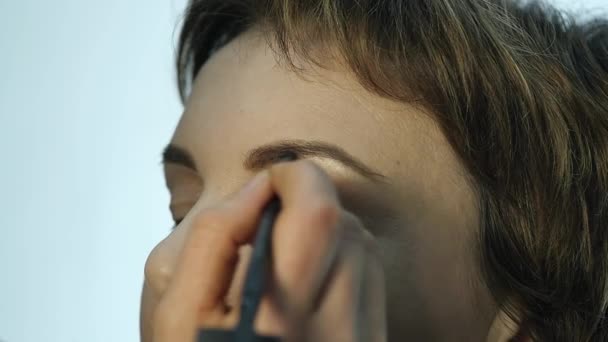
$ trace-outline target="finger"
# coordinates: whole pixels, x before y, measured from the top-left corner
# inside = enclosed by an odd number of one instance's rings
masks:
[[[282,296],[274,296],[278,290],[275,284],[274,291],[270,291],[263,301],[258,318],[260,324],[257,325],[259,333],[284,336],[289,332],[288,340],[307,340],[304,336],[298,335],[306,331],[306,320],[312,316],[316,316],[315,312],[320,307],[320,303],[326,300],[325,295],[330,287],[342,289],[353,283],[350,274],[355,267],[346,267],[346,262],[351,262],[353,258],[345,257],[344,253],[350,253],[349,248],[353,243],[344,243],[344,239],[350,240],[355,238],[340,235],[338,245],[332,246],[332,250],[327,252],[323,264],[316,270],[311,282],[310,289],[307,289],[307,297],[304,298],[306,306],[290,304],[281,306],[277,304],[281,298],[288,301],[292,298],[293,289],[285,289]],[[358,231],[363,229],[360,221],[352,214],[343,210],[341,215],[339,231],[346,235],[351,231]],[[338,301],[342,303],[351,303],[353,297],[341,292],[348,300]],[[339,281],[340,285],[336,285],[336,271],[340,269]],[[345,312],[350,313],[351,309],[345,307]],[[352,319],[347,319],[346,322],[352,322]],[[345,279],[349,279],[345,285]]]
[[[354,297],[355,307],[353,311],[355,315],[354,320],[354,324],[356,335],[355,341],[368,342],[385,342],[387,338],[386,317],[386,300],[383,268],[379,254],[373,241],[368,240],[367,243],[359,245],[359,253],[358,278],[354,280],[359,282]]]
[[[281,198],[282,208],[277,218],[273,238],[274,272],[280,303],[302,306],[309,303],[314,290],[315,275],[334,251],[340,228],[339,221],[342,210],[339,201],[335,187],[330,177],[319,167],[307,160],[299,160],[291,163],[282,163],[274,166],[270,169],[271,181],[273,190]]]
[[[250,263],[252,251],[252,246],[249,245],[245,245],[239,248],[239,258],[228,289],[224,298],[223,304],[225,310],[218,315],[219,317],[214,321],[203,315],[199,318],[199,322],[198,326],[209,326],[227,328],[231,328],[235,327],[240,317],[242,297],[247,271],[247,269]]]
[[[361,314],[358,321],[365,323],[359,325],[360,328],[359,333],[361,337],[361,341],[382,342],[386,342],[388,338],[387,331],[386,304],[386,295],[384,271],[379,255],[372,253],[372,257],[366,258],[366,264],[364,276],[366,280],[362,295],[361,305],[357,312]]]
[[[306,341],[380,342],[386,340],[384,280],[380,260],[375,252],[375,245],[371,235],[364,230],[348,229],[341,241],[340,255],[338,265],[322,301],[319,311],[314,314],[308,328],[311,334]]]
[[[313,289],[313,305],[312,310],[317,312],[322,302],[326,302],[325,298],[326,294],[330,292],[328,288],[329,284],[334,282],[336,270],[339,262],[343,268],[346,264],[352,267],[350,268],[346,267],[345,269],[353,271],[353,267],[359,265],[352,259],[358,257],[358,246],[365,244],[372,239],[370,234],[366,231],[361,222],[356,216],[346,210],[342,210],[341,215],[340,224],[342,228],[338,237],[338,241],[333,250],[333,254],[328,255],[326,262],[316,275],[315,287]]]
[[[158,307],[155,316],[155,327],[159,341],[193,340],[199,317],[218,309],[223,309],[223,300],[232,278],[238,257],[238,248],[250,239],[254,233],[262,208],[272,195],[267,171],[263,171],[228,201],[217,207],[206,209],[192,218],[193,222],[184,246],[179,257],[173,277]]]
[[[332,275],[319,307],[319,310],[314,312],[306,324],[299,326],[308,330],[305,341],[329,341],[327,337],[331,336],[331,341],[342,342],[358,342],[356,331],[356,309],[360,290],[363,267],[362,251],[351,243],[343,243],[341,248],[339,260],[336,264],[335,271]]]
[[[365,251],[363,238],[358,225],[352,224],[344,230],[340,240],[339,255],[334,271],[329,276],[324,290],[319,293],[319,308],[312,316],[309,328],[311,335],[307,341],[325,341],[328,336],[328,327],[331,331],[332,341],[354,342],[359,341],[357,333],[357,311],[359,307],[359,299],[363,287],[365,264]]]
[[[242,298],[242,293],[246,277],[247,269],[248,268],[253,250],[252,246],[247,245],[241,247],[239,251],[239,261],[233,278],[229,289],[225,298],[225,301],[231,310],[239,310]]]
[[[307,201],[313,198],[321,198],[333,201],[338,203],[338,195],[332,180],[326,172],[318,166],[309,160],[298,160],[293,162],[279,163],[274,165],[269,169],[270,177],[273,189],[279,196],[284,205],[288,203],[299,204]]]
[[[261,335],[272,336],[285,336],[287,329],[287,322],[283,306],[280,301],[276,287],[276,283],[273,279],[269,279],[268,285],[268,290],[261,299],[259,309],[254,322],[254,328],[257,333]]]

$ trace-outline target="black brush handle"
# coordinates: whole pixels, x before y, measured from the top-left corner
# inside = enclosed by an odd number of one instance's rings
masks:
[[[276,194],[266,206],[261,217],[259,229],[256,235],[253,251],[245,282],[241,307],[240,320],[237,326],[236,333],[236,341],[241,342],[253,342],[255,337],[254,326],[254,320],[262,297],[264,293],[268,271],[270,267],[272,244],[272,234],[274,222],[282,204]]]

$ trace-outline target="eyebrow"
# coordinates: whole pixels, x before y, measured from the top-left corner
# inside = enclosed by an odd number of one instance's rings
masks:
[[[282,140],[257,147],[247,152],[243,164],[243,169],[251,171],[259,171],[277,162],[287,155],[294,155],[298,158],[309,157],[315,157],[328,158],[336,161],[347,167],[362,176],[376,183],[388,183],[388,178],[384,175],[375,170],[340,147],[333,144],[321,141],[293,140]],[[197,171],[196,163],[189,152],[185,148],[172,144],[167,145],[162,154],[163,164],[171,163],[181,165],[191,169]]]

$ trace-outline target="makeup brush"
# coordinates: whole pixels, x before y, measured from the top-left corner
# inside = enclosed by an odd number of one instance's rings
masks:
[[[198,342],[280,342],[280,338],[272,336],[262,336],[255,333],[254,328],[254,321],[262,297],[266,288],[266,282],[272,258],[271,252],[272,248],[272,236],[274,223],[278,214],[281,209],[281,203],[276,193],[269,202],[265,206],[259,223],[253,247],[253,251],[245,281],[241,305],[241,314],[240,319],[234,331],[214,329],[204,329],[199,331]],[[278,159],[281,161],[291,161],[296,159],[296,156],[292,154],[286,154]]]

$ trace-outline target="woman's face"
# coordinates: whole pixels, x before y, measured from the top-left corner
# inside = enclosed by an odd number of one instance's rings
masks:
[[[389,336],[391,340],[442,341],[477,341],[485,339],[496,312],[485,288],[481,284],[474,253],[473,242],[479,221],[476,196],[466,179],[465,171],[432,118],[413,106],[384,99],[365,91],[349,72],[338,69],[331,71],[310,67],[304,78],[279,65],[264,39],[253,31],[242,35],[217,52],[202,68],[194,83],[191,96],[166,154],[165,167],[166,182],[171,194],[171,210],[176,220],[205,207],[212,206],[240,187],[258,171],[287,149],[318,164],[333,178],[345,208],[359,217],[381,245],[387,283]],[[149,338],[151,330],[151,314],[166,287],[189,227],[185,220],[157,245],[148,258],[142,298],[141,327],[144,340]]]

